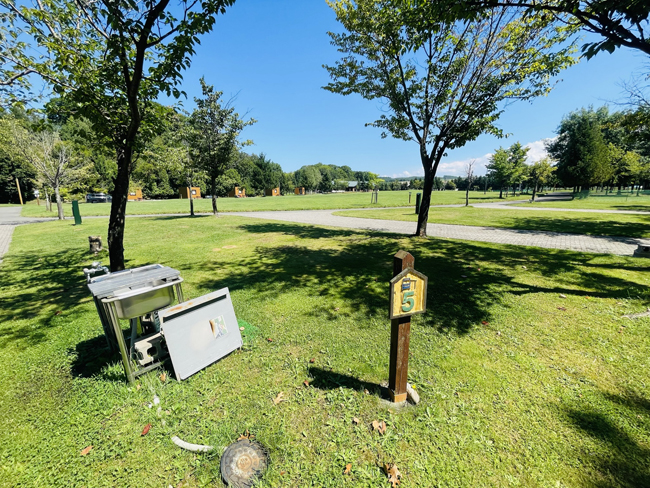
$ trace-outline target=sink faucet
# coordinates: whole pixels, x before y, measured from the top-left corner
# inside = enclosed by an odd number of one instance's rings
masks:
[[[106,274],[110,274],[109,269],[105,266],[101,266],[101,262],[97,261],[92,263],[92,268],[84,268],[82,272],[86,275],[87,282],[90,282],[92,277],[95,273],[102,272]]]

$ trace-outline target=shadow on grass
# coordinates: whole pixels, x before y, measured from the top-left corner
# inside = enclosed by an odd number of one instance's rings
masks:
[[[517,231],[532,231],[554,233],[562,233],[578,235],[588,235],[594,238],[609,241],[622,242],[633,245],[637,244],[636,239],[650,236],[650,212],[648,216],[642,215],[634,216],[643,222],[628,222],[617,220],[615,216],[607,215],[607,220],[579,220],[579,218],[530,216],[522,217],[513,216],[509,218],[507,228]],[[489,226],[489,222],[485,224]],[[614,236],[613,240],[610,236]]]
[[[302,288],[322,300],[307,314],[334,319],[343,313],[334,314],[332,300],[345,301],[355,313],[385,317],[388,299],[387,284],[392,275],[392,257],[402,246],[414,254],[417,269],[429,277],[429,311],[420,319],[423,325],[463,334],[490,317],[490,310],[508,294],[548,293],[584,296],[586,287],[592,297],[620,299],[627,298],[631,289],[642,298],[650,296],[638,283],[625,279],[625,275],[613,276],[610,271],[617,266],[571,252],[527,247],[504,246],[438,239],[408,238],[404,236],[377,232],[324,228],[301,224],[250,221],[237,224],[247,242],[260,242],[254,251],[223,259],[199,255],[178,255],[171,264],[178,268],[185,279],[204,290],[214,290],[228,286],[231,291],[242,290],[254,291],[262,299]],[[57,252],[22,253],[9,256],[3,265],[3,288],[12,292],[4,293],[0,305],[0,348],[12,341],[31,345],[45,340],[56,311],[62,311],[63,315],[85,313],[77,305],[90,297],[81,269],[93,259],[85,250],[65,249]],[[299,238],[283,246],[263,244],[279,233]],[[33,319],[32,327],[11,328],[11,319]],[[522,274],[523,265],[538,274],[539,278],[531,279]],[[553,286],[545,286],[545,276],[553,280]],[[157,217],[161,219],[189,219],[189,217]],[[638,263],[636,271],[650,263]],[[102,328],[96,316],[98,332]]]
[[[626,298],[630,289],[638,287],[637,283],[603,273],[601,269],[609,266],[593,263],[585,270],[583,263],[589,260],[577,258],[575,253],[527,247],[485,245],[447,240],[410,238],[407,246],[416,258],[415,267],[429,277],[429,312],[423,316],[423,324],[445,330],[466,333],[483,320],[489,320],[491,306],[501,302],[505,294],[551,293],[583,296],[586,292],[575,287],[590,287],[589,296],[603,298]],[[233,263],[211,261],[192,264],[197,270],[212,271],[217,278],[206,279],[196,284],[205,289],[216,289],[227,286],[232,290],[252,289],[261,294],[289,293],[294,289],[309,288],[315,296],[323,298],[322,306],[311,311],[312,315],[332,315],[332,299],[345,300],[353,309],[365,315],[386,314],[387,284],[392,275],[392,257],[404,244],[404,236],[339,229],[328,229],[305,225],[269,222],[240,224],[240,228],[250,234],[257,234],[262,242],[267,234],[282,233],[313,241],[280,247],[258,246],[252,256],[242,258]],[[542,275],[554,278],[560,286],[550,287],[528,284],[511,271],[521,269],[524,265]],[[318,239],[332,239],[327,247],[319,247]],[[478,273],[476,263],[483,263],[484,269]]]
[[[584,410],[570,409],[567,413],[567,417],[573,426],[599,443],[602,448],[596,455],[596,463],[602,476],[593,485],[600,488],[621,487],[634,488],[650,486],[650,468],[648,461],[650,457],[650,449],[640,444],[623,429],[613,423],[610,416],[603,412],[592,410]],[[607,394],[604,398],[617,405],[619,409],[628,409],[628,416],[638,416],[639,411],[647,415],[650,411],[650,402],[646,399],[635,394],[623,396]],[[590,456],[595,454],[590,452]]]
[[[52,327],[54,318],[60,315],[72,321],[75,317],[83,312],[76,308],[83,300],[89,300],[91,296],[82,269],[95,260],[107,259],[107,252],[103,251],[98,257],[91,256],[86,249],[69,249],[55,252],[22,253],[10,255],[3,263],[2,276],[3,295],[0,302],[0,349],[11,341],[22,342],[26,345],[34,345],[47,339],[48,330]],[[15,320],[32,320],[29,327],[14,329],[10,323]],[[101,331],[100,318],[97,315],[97,325]]]
[[[321,390],[328,390],[337,389],[341,387],[350,389],[362,392],[367,389],[369,393],[386,400],[390,400],[388,388],[374,383],[362,381],[355,377],[315,367],[308,367],[308,373],[312,380],[308,385]]]

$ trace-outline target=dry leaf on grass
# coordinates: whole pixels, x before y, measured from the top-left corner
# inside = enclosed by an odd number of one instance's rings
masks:
[[[305,380],[303,383],[303,384],[305,387],[309,387],[310,385],[308,380]]]
[[[560,294],[559,297],[565,299],[566,297],[566,295],[562,294]]]
[[[351,469],[352,465],[351,463],[348,463],[345,467],[343,474],[346,475],[350,474]]]
[[[57,316],[62,314],[62,311],[57,311],[56,310],[55,315],[57,315]]]
[[[314,364],[316,359],[315,358],[311,358],[309,361],[309,363],[313,364],[313,362]]]
[[[284,394],[283,392],[280,392],[273,401],[274,405],[277,405],[283,401],[285,401]]]
[[[80,452],[81,457],[82,456],[86,456],[93,448],[93,445],[89,445]]]
[[[150,430],[152,426],[151,424],[147,424],[144,428],[141,434],[141,436],[143,436],[147,435]]]
[[[165,382],[167,378],[167,377],[166,373],[162,373],[159,377],[161,382]]]
[[[361,422],[360,421],[357,417],[353,417],[354,418],[352,420],[353,424],[357,425]]]
[[[238,328],[241,330],[239,331],[243,331],[246,329],[243,327]]]
[[[489,325],[489,322],[484,320],[485,321],[480,322],[483,323],[481,324],[486,326]]]
[[[395,464],[390,463],[388,464],[384,464],[383,468],[388,478],[388,480],[391,484],[392,488],[394,488],[400,485],[402,476]]]
[[[558,310],[564,311],[568,310],[564,307],[557,307]]]
[[[335,311],[339,311],[340,309],[340,307],[337,307],[333,310]]]
[[[268,343],[269,342],[273,342],[273,339],[269,338],[267,338]]]
[[[373,431],[377,431],[381,435],[385,434],[387,426],[386,425],[384,421],[379,422],[376,420],[371,423],[371,424]]]
[[[245,439],[251,440],[252,439],[256,436],[252,434],[251,434],[247,428],[246,431],[242,434],[240,436],[237,440],[237,441]]]

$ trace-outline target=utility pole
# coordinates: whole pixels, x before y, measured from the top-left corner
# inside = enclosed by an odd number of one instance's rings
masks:
[[[15,179],[16,180],[16,184],[18,192],[20,203],[22,205],[23,205],[23,201],[21,191],[19,184],[19,181],[17,176]]]

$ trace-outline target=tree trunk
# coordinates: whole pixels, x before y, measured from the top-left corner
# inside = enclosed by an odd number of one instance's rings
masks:
[[[192,175],[188,176],[188,194],[190,202],[190,214],[193,218],[194,214],[194,208],[192,190],[192,180],[191,176]]]
[[[535,198],[537,191],[537,182],[535,182],[533,188],[533,192],[531,201],[535,202]]]
[[[466,189],[466,202],[465,206],[468,206],[469,192],[469,181]]]
[[[114,188],[112,196],[111,212],[109,220],[108,237],[109,254],[111,270],[113,272],[125,269],[123,241],[124,240],[125,218],[125,214],[128,197],[130,168],[132,163],[132,157],[133,151],[131,145],[127,143],[124,147],[118,149],[118,153],[117,164],[118,168],[116,176],[114,180]]]
[[[216,218],[218,216],[217,201],[216,193],[215,189],[216,183],[216,176],[211,176],[212,200],[212,206],[213,214]]]
[[[500,199],[504,198],[503,197],[503,188],[501,185],[500,190],[499,200]]]
[[[431,166],[431,161],[423,161],[425,173],[423,193],[423,197],[421,201],[420,212],[418,216],[418,220],[415,235],[421,237],[427,237],[426,233],[431,196],[435,174]]]
[[[54,188],[56,201],[57,205],[58,217],[59,220],[64,220],[64,216],[62,203],[60,195],[59,187],[58,183],[57,183]]]
[[[43,190],[45,191],[46,201],[46,211],[51,212],[51,203],[49,195],[49,193],[47,190]]]

